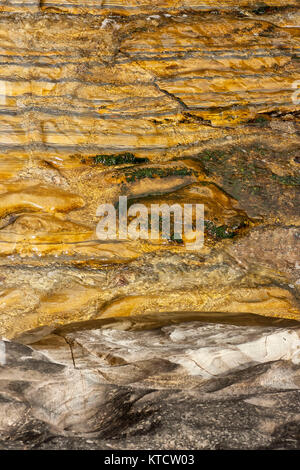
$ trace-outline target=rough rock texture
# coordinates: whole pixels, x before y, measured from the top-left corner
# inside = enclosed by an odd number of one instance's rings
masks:
[[[188,323],[149,332],[123,332],[109,329],[48,336],[34,345],[34,349],[14,342],[4,342],[1,359],[7,361],[0,373],[1,397],[0,444],[1,448],[102,448],[106,449],[163,448],[213,449],[224,448],[297,448],[299,441],[300,356],[299,327],[257,327]]]
[[[299,62],[300,12],[298,0],[180,1],[31,0],[21,1],[1,0],[0,13],[0,334],[6,341],[0,344],[0,428],[3,447],[160,448],[296,448],[299,444],[299,390],[300,242],[299,103]],[[117,204],[119,195],[127,195],[130,204],[197,203],[205,205],[205,244],[201,250],[187,250],[186,239],[98,241],[96,234],[97,208],[102,202]]]

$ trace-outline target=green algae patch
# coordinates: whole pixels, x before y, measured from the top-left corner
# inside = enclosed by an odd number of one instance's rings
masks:
[[[187,168],[169,168],[150,167],[146,168],[139,168],[131,170],[125,173],[125,178],[127,182],[135,182],[135,181],[147,178],[162,178],[174,176],[190,176],[195,175],[195,171]]]
[[[126,152],[125,153],[106,155],[107,154],[96,155],[93,159],[94,164],[102,164],[106,166],[116,166],[126,164],[139,164],[148,162],[148,158],[141,158],[135,157],[132,153]]]
[[[204,223],[205,231],[211,236],[216,239],[225,239],[232,238],[238,233],[227,225],[216,226],[212,221],[204,221]]]
[[[299,186],[300,184],[300,176],[288,175],[280,176],[276,174],[273,173],[272,175],[272,179],[280,183],[281,184],[289,186]]]

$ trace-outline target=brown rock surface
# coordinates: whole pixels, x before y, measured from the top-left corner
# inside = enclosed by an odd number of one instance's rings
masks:
[[[299,447],[299,417],[288,397],[298,400],[299,376],[298,364],[300,304],[299,120],[300,106],[294,98],[299,78],[299,1],[209,0],[152,1],[30,0],[18,2],[7,0],[0,3],[0,335],[6,340],[0,344],[0,447],[8,446],[8,438],[22,448],[27,427],[39,430],[29,446],[45,447],[49,435],[54,447],[88,446],[87,436],[92,434],[91,448],[105,446],[114,435],[122,448],[143,447],[148,433],[157,426],[156,447],[226,448]],[[184,239],[152,240],[128,239],[101,241],[96,237],[97,207],[103,203],[117,204],[120,195],[126,196],[131,204],[196,203],[205,205],[205,243],[202,249],[188,250]],[[182,440],[170,441],[172,433],[178,432],[180,415],[204,407],[207,423],[214,420],[211,402],[220,407],[220,420],[200,436],[201,421],[182,419]],[[162,422],[175,401],[187,403],[176,408],[168,430],[166,422],[159,427],[154,403],[162,402]],[[233,428],[225,407],[235,415],[240,397],[243,412]],[[259,432],[245,431],[242,418],[246,415]],[[226,366],[214,369],[222,356],[229,358]],[[144,432],[137,444],[138,415]],[[221,430],[221,418],[228,422],[228,435]],[[275,406],[274,420],[263,411]],[[208,363],[214,367],[204,373]]]

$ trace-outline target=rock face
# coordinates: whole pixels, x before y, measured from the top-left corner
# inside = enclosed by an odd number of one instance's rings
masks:
[[[198,322],[137,333],[110,329],[51,335],[34,344],[34,348],[5,340],[1,358],[5,364],[0,373],[1,396],[0,447],[37,448],[102,448],[106,449],[163,448],[213,449],[224,448],[295,448],[299,445],[298,418],[300,375],[300,360],[299,327],[260,327],[202,324]]]
[[[151,437],[155,448],[282,448],[299,446],[299,385],[300,253],[299,66],[300,11],[298,0],[267,0],[263,3],[252,0],[119,1],[51,0],[4,1],[0,5],[0,110],[0,336],[0,431],[2,447],[146,448]],[[97,238],[98,206],[104,203],[118,204],[119,196],[128,197],[128,206],[162,204],[205,204],[204,247],[188,250],[184,236],[157,240],[124,238],[102,241]]]

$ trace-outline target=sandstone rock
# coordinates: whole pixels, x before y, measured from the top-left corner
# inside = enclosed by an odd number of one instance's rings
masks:
[[[189,323],[183,325],[137,334],[108,329],[74,333],[64,336],[50,335],[34,345],[34,349],[17,343],[5,341],[0,370],[1,396],[1,415],[0,428],[1,446],[39,448],[66,448],[80,443],[85,448],[143,448],[149,431],[154,444],[164,449],[181,448],[232,448],[297,447],[297,401],[299,397],[299,327],[282,328],[215,326],[209,324]],[[170,435],[180,428],[185,431],[171,440]],[[34,430],[28,440],[29,430]],[[283,429],[290,429],[287,435]],[[268,413],[272,407],[272,416]]]
[[[299,2],[239,0],[122,1],[49,0],[3,1],[0,6],[0,231],[0,417],[0,448],[148,448],[150,439],[154,448],[299,448],[299,320],[300,316],[299,203],[299,104],[296,98],[299,78]],[[201,249],[188,250],[185,236],[154,239],[99,240],[96,233],[98,205],[106,202],[117,206],[120,195],[127,196],[130,208],[134,204],[205,204],[205,243]]]

